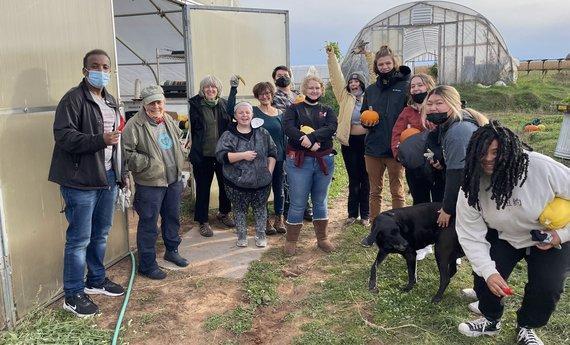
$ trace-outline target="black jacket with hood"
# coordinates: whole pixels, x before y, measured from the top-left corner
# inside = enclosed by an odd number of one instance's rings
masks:
[[[203,150],[205,131],[205,125],[204,114],[202,110],[202,100],[205,98],[199,94],[189,99],[189,113],[191,136],[191,147],[189,155],[189,160],[193,165],[202,163],[203,158]],[[218,138],[228,129],[228,125],[232,122],[233,117],[232,117],[237,91],[237,87],[232,87],[227,101],[221,97],[215,107],[215,110],[219,116],[217,117],[218,125]]]
[[[238,131],[235,123],[228,125],[228,130],[224,132],[218,141],[216,149],[216,156],[218,161],[223,164],[223,175],[227,184],[240,189],[245,189],[249,190],[263,188],[270,185],[272,181],[272,174],[268,169],[268,157],[277,158],[277,152],[276,146],[269,133],[264,127],[252,128],[251,137],[248,137]],[[228,157],[228,153],[244,152],[247,151],[254,151],[258,154],[253,161],[242,160],[234,163],[230,163]]]
[[[401,66],[393,75],[387,79],[377,78],[376,82],[368,86],[365,91],[361,113],[370,107],[380,115],[380,120],[378,124],[368,128],[368,132],[365,139],[365,155],[381,158],[384,157],[393,157],[391,146],[392,130],[400,113],[406,105],[408,89],[411,71],[407,66]]]
[[[56,109],[53,127],[55,142],[48,179],[62,186],[84,190],[92,190],[108,188],[105,164],[105,151],[106,145],[103,138],[104,128],[102,113],[98,105],[92,97],[85,78],[81,83],[67,92],[60,101]],[[116,149],[121,145],[113,145],[113,153],[112,162],[117,181],[120,185],[121,179],[123,162],[121,158],[121,151]],[[102,94],[106,104],[115,110],[118,126],[119,122],[118,107],[116,101],[104,88]]]

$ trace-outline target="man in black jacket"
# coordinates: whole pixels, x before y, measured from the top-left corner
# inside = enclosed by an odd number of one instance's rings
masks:
[[[85,294],[102,294],[110,296],[120,296],[125,292],[122,287],[106,278],[104,262],[108,233],[112,225],[115,202],[118,190],[117,185],[121,183],[120,131],[118,130],[121,123],[117,103],[105,88],[110,78],[111,65],[109,56],[105,51],[97,49],[88,52],[83,59],[83,73],[85,77],[80,84],[66,93],[57,106],[53,128],[55,143],[49,175],[49,180],[58,184],[65,203],[65,214],[69,224],[66,233],[63,280],[65,296],[63,308],[81,317],[97,314],[100,308]],[[88,269],[86,281],[84,282],[85,265]]]

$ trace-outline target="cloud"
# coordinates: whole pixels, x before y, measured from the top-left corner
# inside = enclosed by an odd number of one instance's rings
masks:
[[[381,13],[394,7],[409,2],[392,0],[385,1],[371,0],[348,1],[344,0],[310,1],[306,0],[241,0],[240,4],[244,7],[276,8],[290,10],[291,58],[293,64],[324,64],[325,58],[321,48],[325,41],[338,41],[342,51],[346,52],[351,42],[365,24]],[[520,59],[537,58],[558,58],[570,53],[570,32],[567,22],[570,11],[570,0],[522,0],[512,1],[482,0],[472,1],[458,0],[457,3],[473,9],[489,19],[502,35],[512,55]]]

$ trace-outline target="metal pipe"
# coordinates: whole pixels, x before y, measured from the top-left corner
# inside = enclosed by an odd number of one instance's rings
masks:
[[[178,62],[174,61],[164,61],[159,63],[161,64],[159,65],[170,65],[185,64],[185,62],[183,61]],[[145,65],[146,64],[141,63],[121,63],[117,65],[120,66],[141,66]],[[146,65],[157,65],[157,63],[153,62],[148,62]]]
[[[156,15],[160,15],[160,13],[166,14],[175,13],[180,13],[183,11],[179,10],[166,10],[168,11],[154,12],[145,12],[135,13],[123,14],[119,14],[114,16],[115,18],[134,17],[139,16]]]
[[[157,5],[155,3],[153,0],[148,0],[158,11],[159,12],[157,14],[161,17],[167,20],[167,21],[182,37],[184,36],[181,30],[179,30],[177,26],[169,19],[164,11]]]
[[[148,67],[151,71],[158,85],[159,81],[158,78],[155,72],[148,62],[141,56],[137,53],[123,41],[117,36],[115,36],[116,40],[120,42],[122,44],[132,53],[138,58],[141,60],[142,64]]]

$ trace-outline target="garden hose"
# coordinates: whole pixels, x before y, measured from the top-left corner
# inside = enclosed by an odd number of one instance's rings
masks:
[[[129,282],[125,296],[119,315],[112,339],[112,345],[116,345],[118,340],[122,323],[126,310],[129,300],[135,276],[135,270],[136,266],[135,259],[133,252],[129,251],[131,259],[131,274]]]

